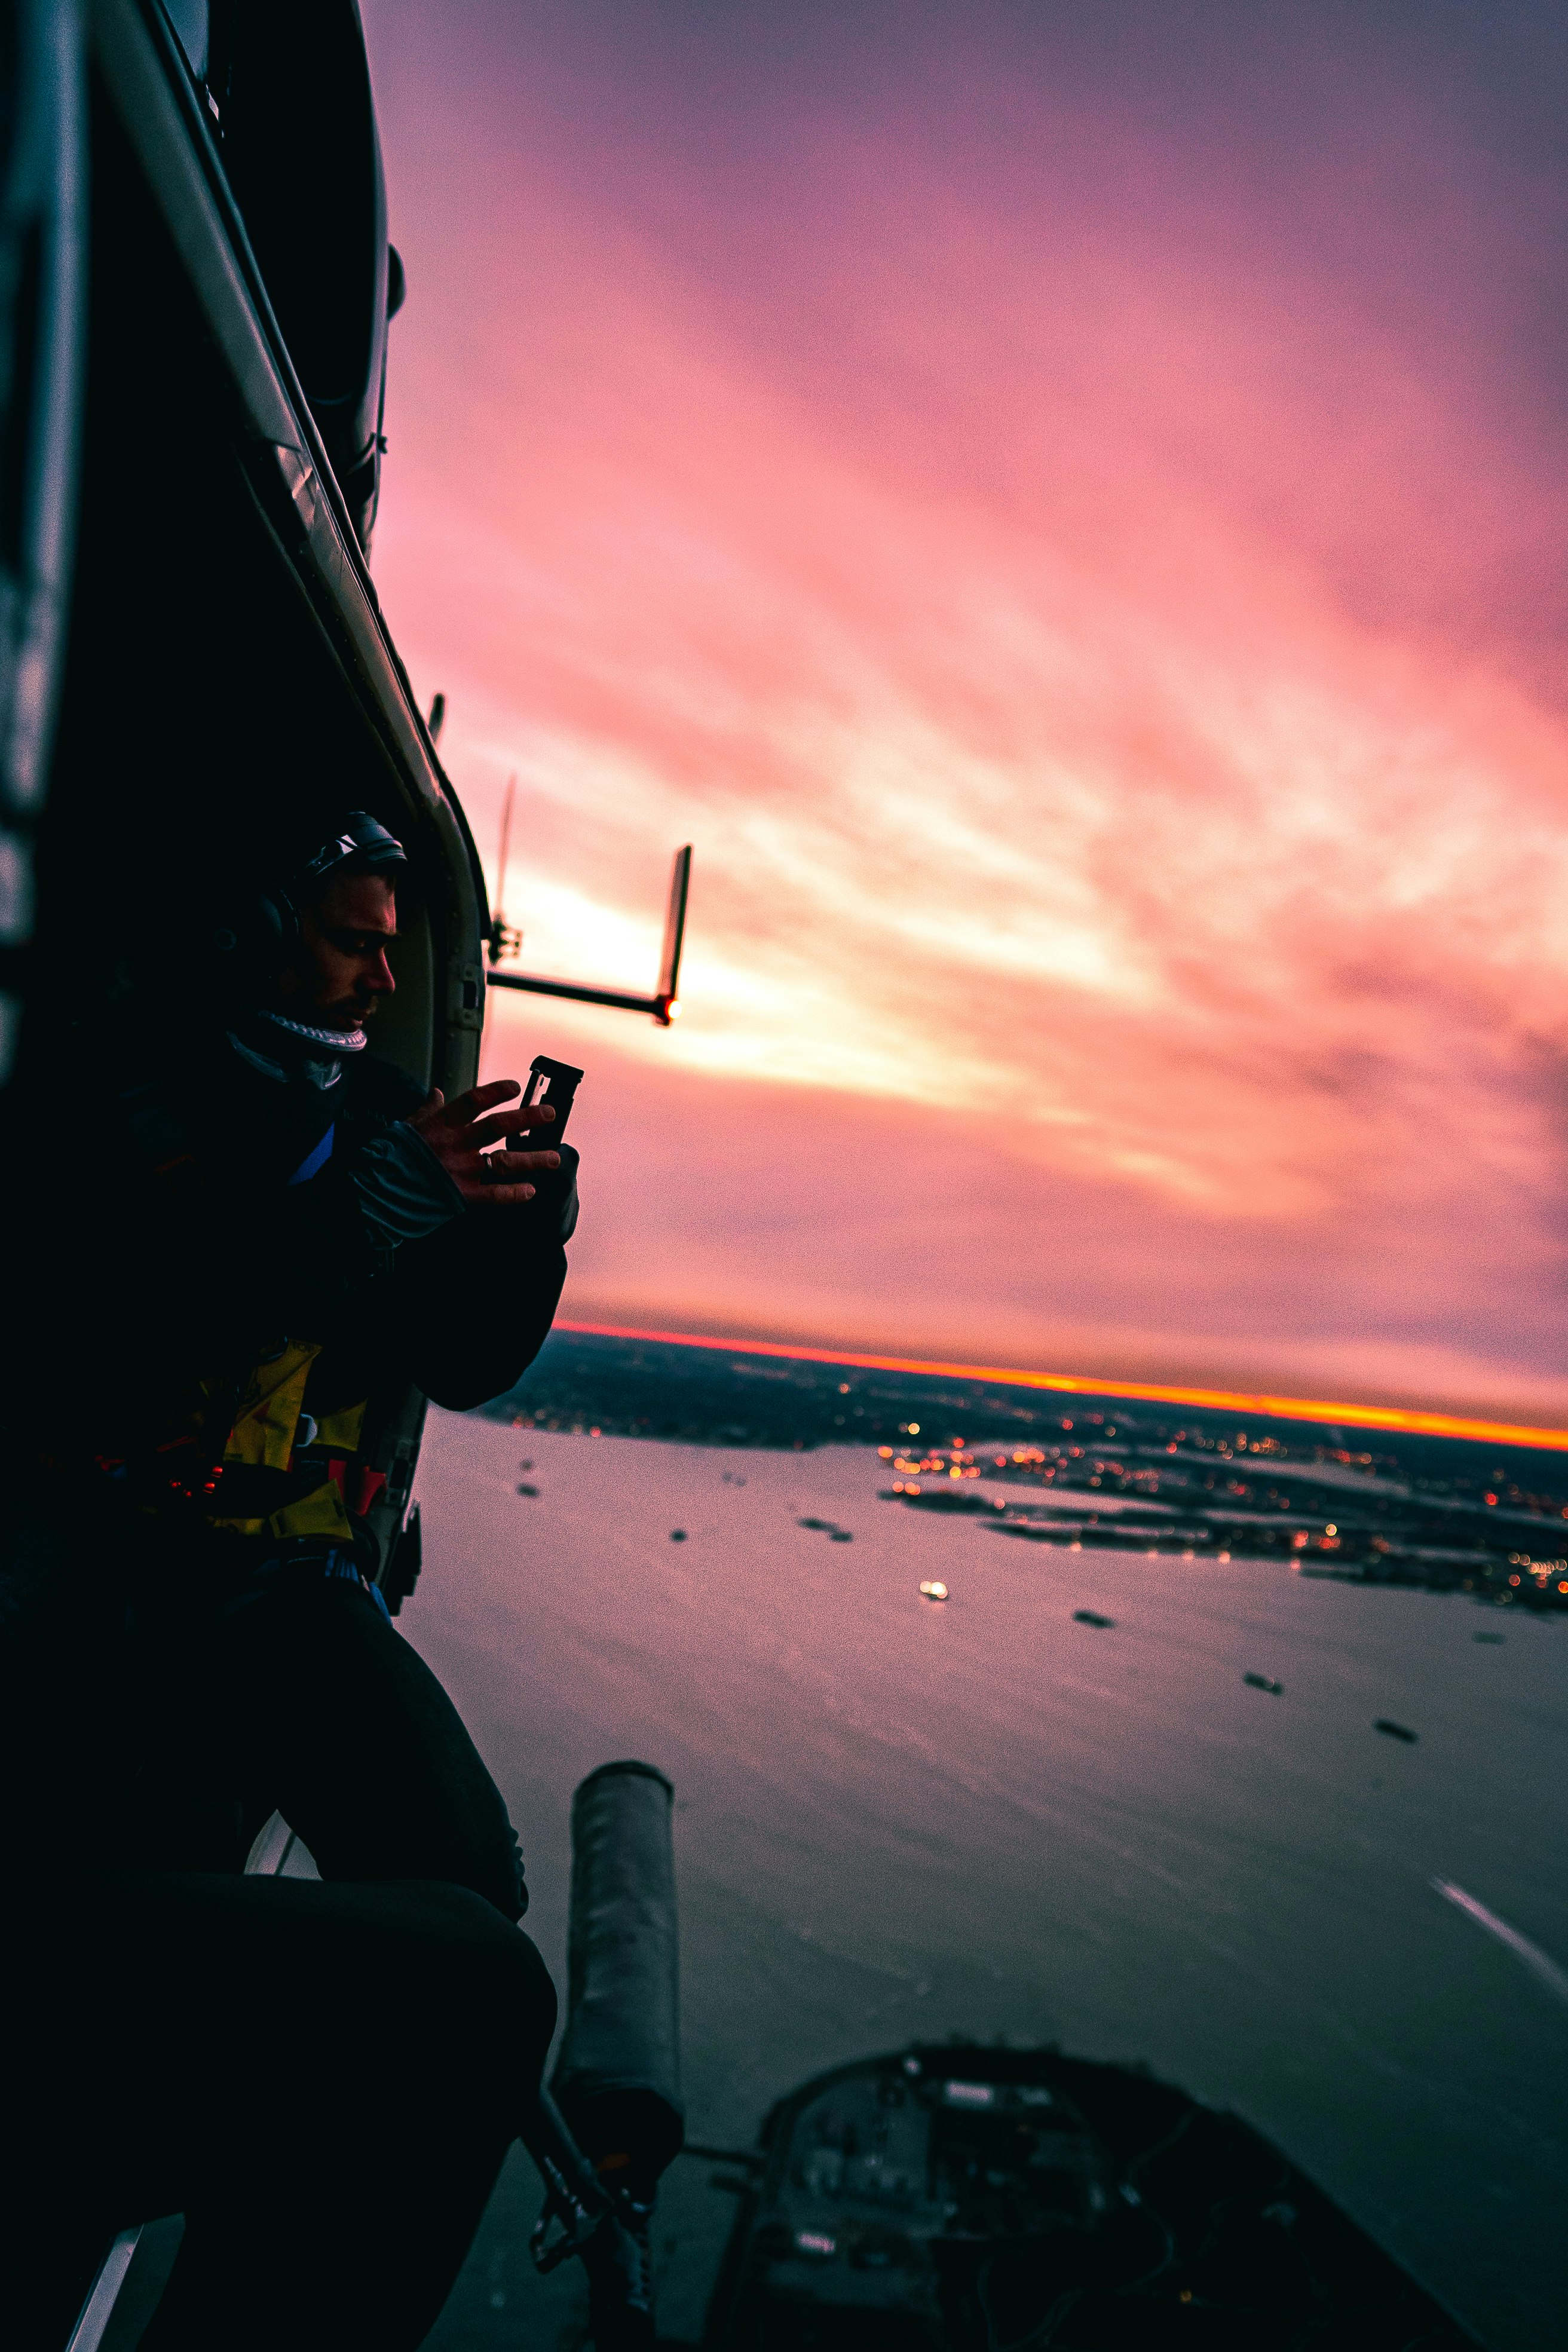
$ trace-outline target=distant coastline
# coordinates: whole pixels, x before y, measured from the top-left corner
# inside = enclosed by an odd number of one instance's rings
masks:
[[[1461,1424],[1478,1434],[1387,1425],[1387,1416],[1326,1420],[1327,1407],[1292,1418],[1279,1401],[1222,1399],[1217,1393],[1058,1386],[1037,1380],[772,1346],[559,1326],[521,1382],[482,1412],[521,1429],[802,1453],[825,1444],[874,1447],[889,1471],[882,1499],[903,1509],[976,1517],[988,1532],[1055,1547],[1220,1559],[1277,1559],[1301,1574],[1469,1593],[1475,1599],[1551,1616],[1568,1612],[1568,1456],[1533,1442],[1509,1444],[1492,1424]],[[1215,1402],[1175,1409],[1196,1394]]]
[[[1091,1402],[1163,1404],[1198,1412],[1260,1416],[1313,1424],[1462,1439],[1487,1444],[1568,1452],[1568,1430],[1461,1415],[1424,1408],[1369,1404],[1291,1397],[1274,1393],[1154,1383],[1008,1368],[986,1367],[770,1340],[741,1339],[563,1320],[554,1327],[559,1332],[583,1337],[891,1373],[995,1388],[1016,1388]]]

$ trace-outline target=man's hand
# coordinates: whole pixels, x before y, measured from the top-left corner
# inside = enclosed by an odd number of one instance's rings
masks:
[[[518,1098],[523,1089],[518,1082],[501,1079],[470,1090],[447,1106],[438,1088],[406,1122],[434,1154],[469,1206],[503,1207],[518,1205],[534,1197],[534,1185],[525,1181],[528,1175],[559,1168],[559,1154],[552,1150],[496,1150],[484,1157],[485,1149],[510,1136],[554,1120],[554,1109],[545,1104],[533,1109],[495,1110],[494,1106]]]

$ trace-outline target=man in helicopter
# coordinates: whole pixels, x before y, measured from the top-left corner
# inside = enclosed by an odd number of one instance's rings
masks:
[[[556,2013],[551,1979],[518,1923],[528,1899],[506,1807],[444,1689],[387,1618],[364,1530],[377,1413],[401,1383],[462,1408],[510,1388],[550,1328],[575,1217],[574,1152],[535,1148],[553,1113],[521,1109],[510,1080],[444,1102],[366,1052],[365,1024],[388,995],[404,848],[375,819],[352,812],[218,939],[218,963],[236,976],[121,1059],[123,1083],[88,1153],[33,1196],[34,1231],[52,1237],[53,1313],[6,1404],[8,1538],[0,1557],[0,1740],[11,1807],[4,2106],[6,2344],[60,2352],[92,2263],[116,2228],[181,2210],[186,2234],[148,2347],[416,2346],[439,2312],[544,2058]],[[276,1807],[315,1856],[322,1884],[242,1875],[249,1842]]]

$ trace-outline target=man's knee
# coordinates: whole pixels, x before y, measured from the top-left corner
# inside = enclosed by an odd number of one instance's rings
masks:
[[[406,1887],[412,1936],[429,1977],[418,2006],[438,2037],[463,2046],[447,2052],[449,2062],[470,2064],[531,2089],[536,2084],[554,2032],[557,2011],[556,1990],[540,1953],[522,1929],[500,1916],[490,1901],[467,1888],[429,1882]]]
[[[459,1887],[444,1890],[467,1914],[473,1977],[481,2005],[492,2019],[501,2017],[534,2053],[536,2064],[542,2064],[556,2024],[557,1997],[553,1982],[536,1946],[520,1926],[499,1916],[490,1902]]]

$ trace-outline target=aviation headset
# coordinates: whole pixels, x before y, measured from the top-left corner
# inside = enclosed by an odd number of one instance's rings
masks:
[[[336,869],[353,861],[361,871],[380,871],[408,864],[403,844],[366,811],[355,810],[341,818],[332,835],[283,880],[267,885],[235,919],[219,926],[213,934],[214,949],[235,964],[261,965],[271,963],[301,935],[300,908]]]

